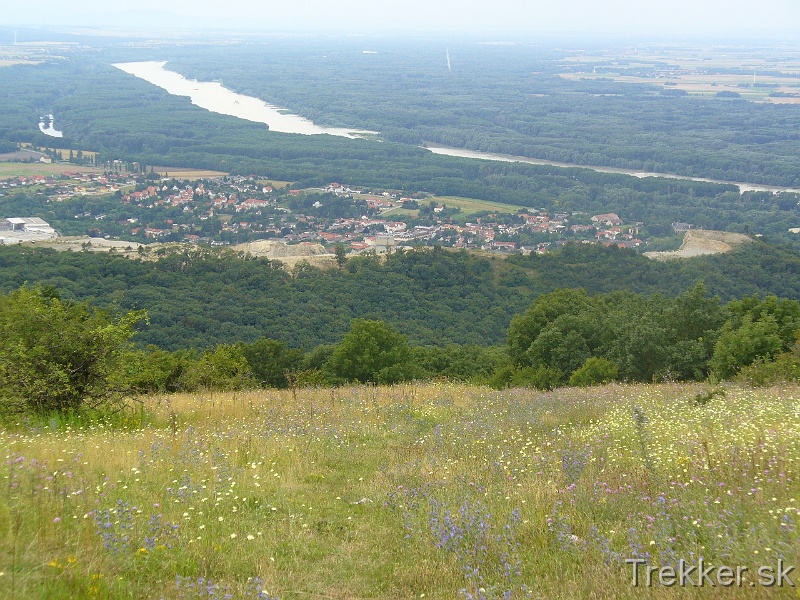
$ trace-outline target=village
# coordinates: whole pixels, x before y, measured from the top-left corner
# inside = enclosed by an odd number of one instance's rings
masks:
[[[646,245],[640,234],[643,223],[626,224],[616,213],[591,215],[506,206],[506,210],[462,211],[457,199],[441,199],[423,192],[409,194],[394,190],[360,190],[334,182],[322,188],[295,189],[255,177],[229,176],[192,180],[163,177],[153,174],[122,172],[65,172],[60,174],[36,175],[0,180],[0,195],[23,194],[43,200],[53,221],[44,225],[52,228],[52,235],[79,235],[140,243],[183,242],[225,245],[272,238],[289,244],[312,242],[331,247],[341,244],[352,253],[385,253],[399,248],[432,245],[506,253],[544,253],[569,241],[637,248]],[[3,237],[3,244],[27,240],[19,232]],[[27,218],[33,215],[2,215],[3,219]],[[25,224],[18,223],[16,229],[23,230]],[[41,223],[35,236],[41,236]]]

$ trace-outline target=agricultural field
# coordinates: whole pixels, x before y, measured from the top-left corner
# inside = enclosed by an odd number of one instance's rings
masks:
[[[163,176],[177,179],[194,181],[199,179],[210,178],[216,178],[225,176],[229,173],[218,171],[202,169],[195,169],[179,167],[153,167],[154,172],[158,173]]]
[[[800,104],[800,55],[794,50],[784,49],[774,52],[762,52],[758,50],[723,46],[712,48],[676,47],[629,48],[621,52],[606,51],[570,56],[561,61],[566,68],[560,76],[569,80],[594,79],[639,84],[651,84],[668,89],[681,90],[693,95],[713,96],[720,92],[735,93],[747,100],[777,104]]]
[[[82,157],[87,160],[93,160],[98,156],[98,152],[87,150],[77,150],[66,148],[51,148],[37,147],[36,150],[40,152],[54,152],[58,159],[65,161],[69,160],[70,153],[76,154],[80,152]],[[23,149],[31,147],[30,145],[22,144]]]
[[[44,176],[69,172],[94,173],[102,173],[106,170],[102,167],[94,167],[86,165],[78,165],[70,163],[54,163],[46,164],[42,163],[8,162],[0,161],[0,179],[7,179],[40,175]],[[156,167],[154,171],[166,176],[194,181],[200,179],[221,177],[228,174],[218,171],[177,167]]]
[[[647,584],[648,564],[656,568],[648,598],[797,597],[800,561],[800,482],[800,388],[711,387],[698,384],[619,385],[545,392],[517,389],[500,391],[440,383],[163,396],[147,398],[137,410],[89,423],[59,419],[15,423],[0,431],[5,483],[0,490],[0,595],[4,598],[508,598],[639,598]],[[680,584],[669,578],[670,568],[697,566],[714,567],[701,586],[697,568]],[[724,567],[739,568],[740,581],[730,585]]]
[[[520,206],[484,200],[454,196],[441,196],[431,195],[430,197],[419,201],[421,205],[434,201],[440,204],[445,204],[448,208],[455,207],[460,209],[460,216],[468,216],[480,212],[493,212],[507,214],[515,214],[521,210]],[[383,213],[386,217],[395,214],[415,214],[419,211],[397,208]]]
[[[0,58],[0,68],[20,64],[32,65],[39,64],[43,61],[34,61],[19,59],[6,59]]]
[[[637,84],[653,84],[662,86],[666,89],[681,90],[693,95],[714,97],[718,92],[732,92],[747,100],[777,104],[800,104],[800,77],[787,78],[783,77],[764,76],[756,78],[753,74],[724,74],[678,73],[667,76],[635,76],[616,73],[611,70],[600,75],[571,73],[560,75],[565,79],[575,81],[590,79],[604,80],[610,78],[617,82]]]
[[[36,65],[41,63],[48,59],[59,58],[65,58],[65,55],[76,48],[77,44],[53,42],[15,42],[14,44],[0,43],[0,67],[5,67],[20,64]]]
[[[433,196],[428,200],[432,199],[449,207],[458,207],[461,211],[461,215],[470,215],[475,213],[487,211],[501,213],[510,213],[515,214],[521,210],[521,207],[513,205],[483,200],[453,196]]]
[[[266,186],[270,186],[276,189],[280,189],[285,188],[290,186],[292,182],[268,179],[259,179],[258,184]]]
[[[19,177],[43,176],[59,174],[66,172],[97,173],[103,173],[102,168],[62,163],[53,163],[49,164],[39,163],[0,162],[0,179],[13,179]]]

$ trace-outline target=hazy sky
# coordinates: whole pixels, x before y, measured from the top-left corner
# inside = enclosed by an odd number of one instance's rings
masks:
[[[128,2],[101,0],[81,0],[74,2],[44,0],[37,2],[12,2],[0,12],[0,25],[29,25],[146,26],[150,24],[156,28],[179,26],[224,28],[231,27],[274,31],[329,30],[337,32],[375,33],[400,30],[463,32],[565,32],[606,34],[642,37],[654,35],[763,37],[767,35],[798,36],[800,31],[800,0],[392,0],[214,0],[135,0]]]

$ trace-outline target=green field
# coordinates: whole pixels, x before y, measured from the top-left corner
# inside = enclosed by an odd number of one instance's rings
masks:
[[[467,216],[481,212],[514,213],[519,212],[522,207],[514,205],[476,199],[453,196],[430,196],[428,199],[419,201],[421,205],[433,201],[443,204],[449,207],[457,207],[461,209],[461,215]],[[415,215],[417,211],[411,211],[399,208],[383,214],[389,216],[397,214],[411,214]]]
[[[49,164],[35,163],[0,162],[0,179],[10,179],[20,177],[27,177],[39,175],[44,176],[58,174],[65,172],[102,173],[104,169],[95,167],[69,164],[53,163]]]
[[[140,410],[90,424],[55,419],[17,425],[0,431],[4,460],[0,502],[0,598],[203,598],[214,597],[289,599],[412,598],[640,598],[646,586],[645,566],[635,587],[628,559],[641,559],[658,568],[704,559],[706,565],[746,567],[741,588],[708,585],[676,587],[658,585],[658,572],[648,598],[797,597],[797,588],[757,575],[757,567],[800,566],[800,406],[797,386],[758,390],[731,386],[704,403],[701,385],[622,385],[543,392],[517,389],[501,391],[445,384],[409,385],[391,387],[354,386],[339,388],[184,395],[148,398]],[[789,579],[798,586],[800,575],[795,568]]]
[[[522,208],[520,206],[476,199],[453,196],[433,196],[432,199],[448,206],[455,206],[461,209],[462,214],[468,215],[480,212],[486,211],[502,213],[518,213]]]
[[[182,180],[195,180],[209,178],[219,178],[227,175],[228,173],[219,171],[178,167],[162,167],[153,167],[154,171],[165,177],[168,176],[171,178]]]

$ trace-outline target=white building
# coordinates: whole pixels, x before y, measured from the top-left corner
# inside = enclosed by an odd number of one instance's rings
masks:
[[[368,250],[373,251],[377,254],[387,253],[392,251],[396,246],[396,242],[394,236],[385,234],[378,234],[373,237],[368,237],[364,240],[368,245]]]
[[[58,236],[55,230],[47,222],[40,218],[36,217],[25,218],[15,217],[0,220],[0,245],[16,244],[18,243],[52,239]]]

